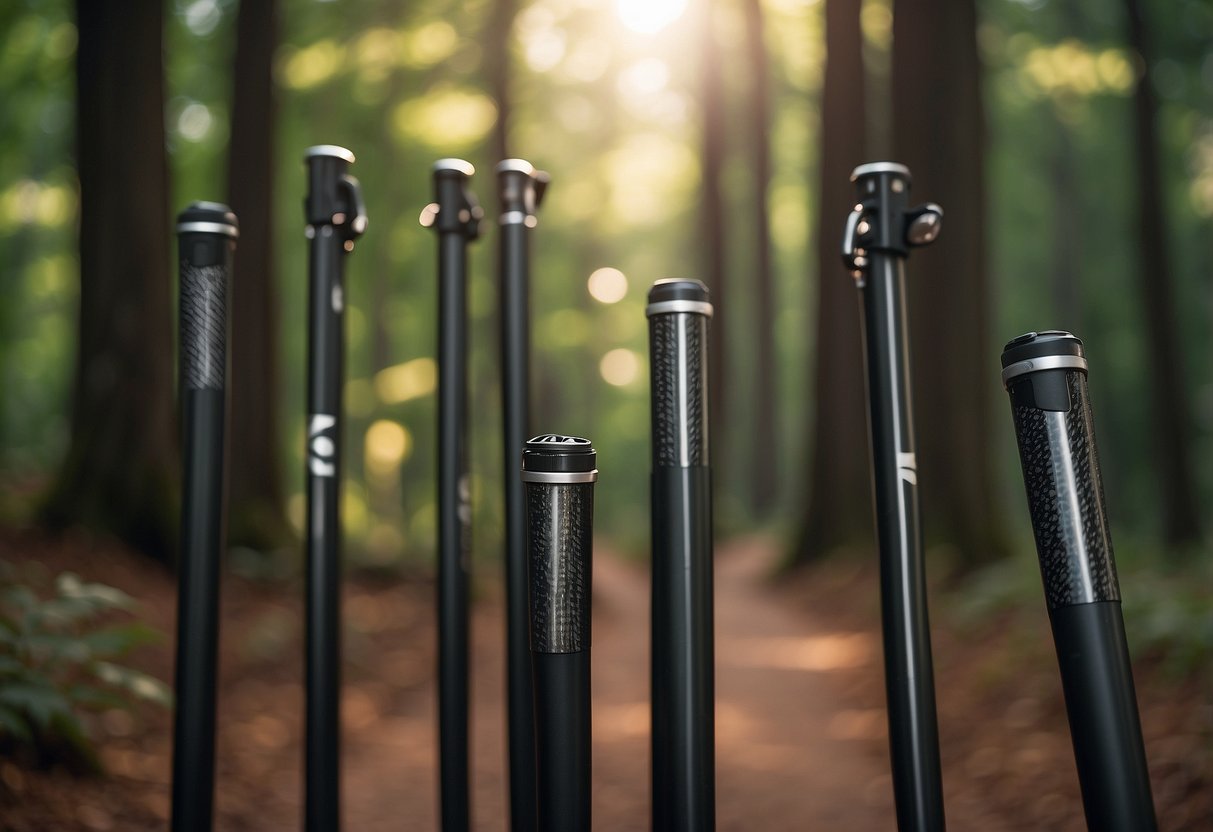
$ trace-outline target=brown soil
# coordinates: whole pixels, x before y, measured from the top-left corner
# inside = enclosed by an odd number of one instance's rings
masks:
[[[720,830],[893,829],[874,570],[824,565],[776,586],[770,580],[774,548],[752,539],[719,547],[716,579],[718,818]],[[1046,624],[1015,637],[1032,615],[973,633],[959,632],[932,607],[947,806],[951,828],[965,830],[1083,829],[1076,777]],[[348,829],[436,829],[433,585],[423,580],[381,582],[359,577],[346,584],[343,812]],[[269,832],[300,829],[301,592],[297,586],[260,585],[228,577],[224,585],[217,818],[218,830]],[[648,828],[648,582],[644,569],[598,551],[595,566],[594,653],[594,813],[599,830],[639,830]],[[0,830],[163,830],[167,822],[170,736],[168,714],[145,709],[135,718],[111,712],[93,722],[110,777],[93,779],[27,769],[0,760]],[[1142,716],[1162,829],[1211,829],[1213,702],[1199,682],[1169,683],[1146,664],[1137,670]],[[497,582],[483,575],[473,623],[473,806],[477,830],[505,829],[502,618]],[[36,559],[122,588],[142,601],[149,622],[171,635],[175,595],[173,578],[127,553],[80,538],[8,537],[0,541],[0,559]],[[167,644],[138,653],[131,663],[171,680],[172,648]]]

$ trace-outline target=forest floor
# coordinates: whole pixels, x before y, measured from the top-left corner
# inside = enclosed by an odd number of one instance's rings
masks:
[[[718,828],[722,830],[893,830],[875,569],[847,563],[826,563],[774,581],[775,548],[759,538],[718,546],[716,575]],[[950,828],[961,830],[1079,830],[1085,829],[1052,646],[1042,606],[973,624],[933,596],[932,616],[946,803]],[[433,585],[425,579],[389,580],[361,576],[348,580],[344,596],[345,634],[343,815],[349,829],[436,829],[434,644]],[[227,578],[224,584],[218,751],[217,829],[234,832],[300,829],[302,594],[299,584]],[[609,832],[648,829],[648,581],[646,569],[598,550],[593,576],[594,825]],[[0,831],[163,830],[169,812],[170,724],[167,712],[148,707],[135,715],[110,711],[91,721],[109,776],[80,779],[60,770],[34,771],[0,759]],[[1147,659],[1135,668],[1156,804],[1162,830],[1213,830],[1213,693],[1207,677],[1175,680]],[[175,584],[168,574],[121,550],[82,538],[0,534],[0,560],[42,562],[53,574],[64,569],[120,588],[140,600],[142,616],[168,636],[162,645],[140,650],[129,663],[171,682]],[[496,581],[478,578],[473,627],[473,811],[477,830],[505,829],[502,605]]]

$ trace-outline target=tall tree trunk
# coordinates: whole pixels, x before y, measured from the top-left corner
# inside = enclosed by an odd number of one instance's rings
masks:
[[[854,186],[848,181],[851,170],[865,161],[865,83],[859,3],[854,0],[827,0],[825,6],[827,59],[821,103],[821,155],[819,169],[819,201],[816,244],[818,289],[815,348],[816,370],[811,408],[814,413],[808,511],[792,557],[800,561],[815,559],[836,548],[860,541],[870,544],[872,529],[869,454],[857,289],[842,267],[839,251],[843,221],[855,198]]]
[[[42,518],[54,526],[80,524],[106,531],[166,563],[175,548],[177,447],[174,412],[171,288],[174,276],[170,261],[167,158],[165,147],[163,58],[163,3],[125,3],[119,0],[80,0],[77,4],[77,164],[81,190],[79,331],[71,410],[71,439],[66,459],[45,505]],[[138,79],[138,94],[132,94],[132,79]]]
[[[493,16],[488,35],[485,66],[491,90],[497,109],[497,119],[493,131],[491,148],[494,155],[494,163],[509,158],[509,133],[512,99],[510,93],[511,68],[510,63],[510,46],[517,9],[516,0],[495,0],[493,7]]]
[[[1134,128],[1141,263],[1138,268],[1146,326],[1154,441],[1161,502],[1164,540],[1170,547],[1197,543],[1201,536],[1200,513],[1196,503],[1194,481],[1191,468],[1190,417],[1182,353],[1179,348],[1174,320],[1174,285],[1167,240],[1165,206],[1159,160],[1159,145],[1156,121],[1158,108],[1149,70],[1152,62],[1148,29],[1140,0],[1126,0],[1130,46],[1139,54],[1143,67],[1134,91]]]
[[[984,126],[974,0],[895,0],[892,79],[894,142],[897,158],[912,169],[914,199],[938,202],[946,211],[942,239],[912,254],[908,292],[914,404],[920,451],[919,470],[926,537],[955,546],[965,566],[994,559],[1004,552],[993,496],[993,461],[990,417],[993,399],[999,392],[991,361],[998,345],[991,338],[985,231]]]
[[[232,120],[228,170],[228,195],[241,226],[232,291],[232,343],[230,505],[229,541],[265,552],[288,544],[293,536],[285,516],[281,475],[278,379],[278,296],[274,257],[273,189],[276,112],[272,65],[278,30],[277,0],[239,3],[233,82]]]
[[[701,138],[702,142],[701,213],[698,239],[702,240],[702,272],[714,306],[710,344],[709,395],[713,436],[727,437],[731,415],[727,408],[726,385],[732,380],[726,364],[730,354],[728,349],[729,299],[726,278],[725,224],[722,175],[725,151],[725,128],[724,94],[721,73],[721,51],[714,18],[716,3],[712,0],[704,0],[699,9]],[[731,460],[724,451],[726,445],[718,439],[715,443],[713,462],[718,473],[718,482],[728,481]]]
[[[1080,203],[1076,169],[1078,163],[1069,126],[1057,110],[1054,124],[1055,142],[1051,162],[1055,211],[1053,216],[1052,275],[1053,305],[1059,327],[1081,334],[1083,330],[1081,295],[1082,262],[1080,255],[1082,240],[1081,217],[1072,207]]]
[[[754,276],[756,316],[755,418],[751,438],[749,469],[751,507],[760,517],[773,509],[779,491],[778,419],[776,383],[777,353],[775,346],[775,315],[776,291],[769,212],[769,188],[772,171],[770,144],[770,79],[761,0],[744,0],[746,52],[750,73],[747,122],[751,177],[754,183],[753,221],[754,225],[755,269]]]

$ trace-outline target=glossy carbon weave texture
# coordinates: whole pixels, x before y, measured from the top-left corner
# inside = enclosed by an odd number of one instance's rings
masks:
[[[186,389],[221,389],[224,383],[225,362],[228,268],[224,265],[195,266],[183,260],[180,272],[181,380]]]
[[[530,571],[531,651],[541,653],[570,653],[588,649],[590,645],[590,601],[589,592],[592,568],[593,483],[565,484],[527,483],[527,522]]]
[[[1120,595],[1094,438],[1092,414],[1089,403],[1086,374],[1077,370],[1066,373],[1071,405],[1069,412],[1053,412],[1023,405],[1012,408],[1031,517],[1049,609],[1095,602],[1120,600]]]
[[[653,463],[655,467],[681,467],[704,466],[709,464],[708,434],[705,417],[707,390],[707,316],[693,313],[654,314],[650,319],[650,335]],[[684,411],[686,428],[685,437],[680,428]],[[685,366],[680,366],[679,356],[685,356]]]

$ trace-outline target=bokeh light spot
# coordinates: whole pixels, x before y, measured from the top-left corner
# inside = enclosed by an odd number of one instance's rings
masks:
[[[623,348],[619,348],[610,351],[603,356],[600,363],[600,373],[605,381],[614,386],[625,386],[633,382],[638,377],[640,368],[640,359],[633,351]]]
[[[628,285],[626,276],[618,269],[610,267],[604,267],[596,270],[591,274],[587,282],[588,291],[595,300],[605,304],[613,304],[619,302],[626,296]]]
[[[205,139],[212,128],[214,120],[208,107],[198,102],[193,102],[183,108],[177,122],[178,133],[185,139],[192,142],[199,142]]]
[[[374,381],[375,391],[380,400],[387,404],[396,404],[430,394],[435,390],[437,379],[437,366],[432,358],[424,357],[411,360],[385,369],[376,374]]]
[[[409,454],[412,443],[408,431],[399,423],[389,420],[376,420],[368,429],[365,436],[365,463],[369,472],[378,477],[383,478],[394,476],[400,465]]]

